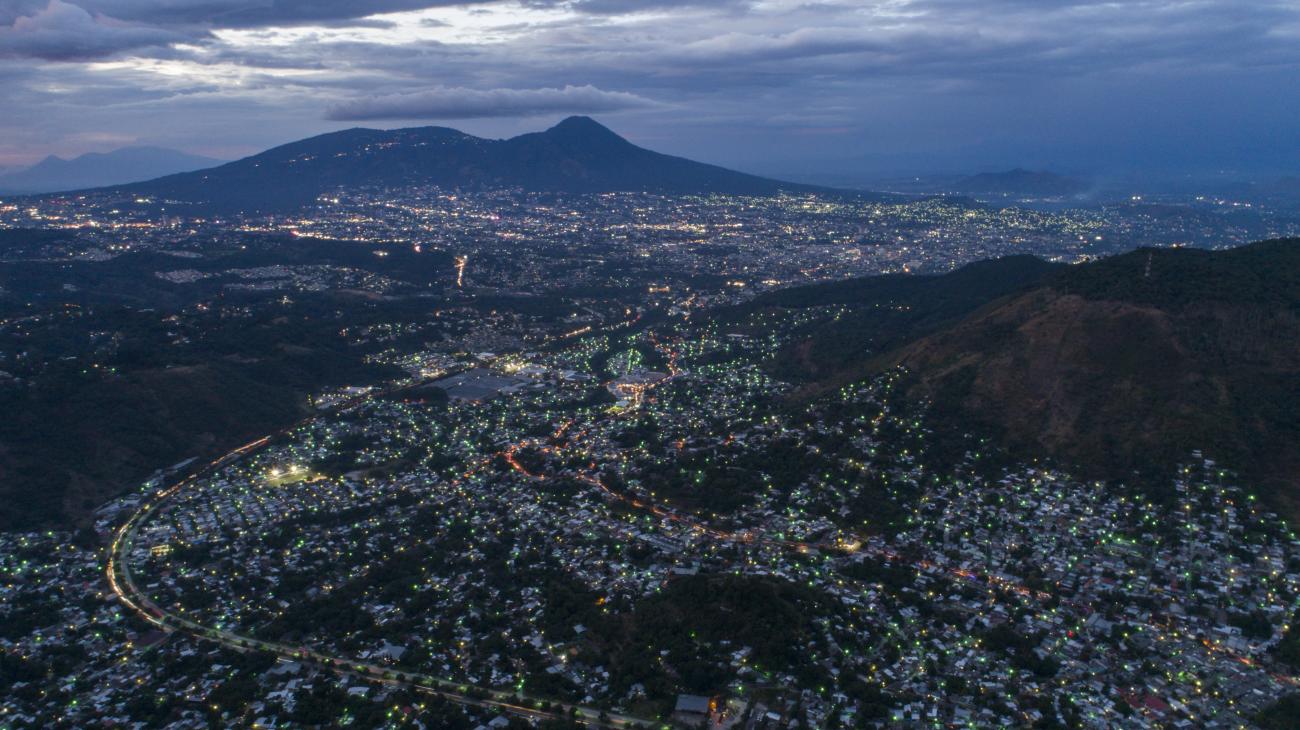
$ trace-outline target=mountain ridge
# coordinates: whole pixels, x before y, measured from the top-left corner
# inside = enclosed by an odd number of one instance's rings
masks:
[[[1087,190],[1087,186],[1083,181],[1046,171],[1035,171],[1022,168],[1016,168],[1011,170],[1000,172],[982,172],[959,179],[950,186],[952,192],[973,195],[1068,197],[1077,195]]]
[[[268,212],[299,208],[315,201],[321,195],[340,188],[434,185],[455,189],[489,189],[518,188],[526,191],[588,193],[613,192],[657,192],[677,194],[718,193],[768,195],[784,192],[840,192],[825,188],[783,182],[642,149],[589,117],[570,117],[549,129],[501,140],[481,138],[451,128],[432,126],[383,130],[355,127],[295,141],[210,169],[172,175],[137,184],[102,189],[96,192],[151,197],[168,202],[170,211],[179,207],[208,212]]]
[[[1245,475],[1278,510],[1300,517],[1300,309],[1300,239],[1277,239],[1224,250],[1146,248],[1077,266],[1037,267],[1014,259],[989,262],[939,277],[878,277],[777,292],[766,299],[773,306],[812,307],[835,303],[851,310],[804,333],[769,366],[775,374],[803,384],[797,398],[813,397],[852,380],[889,370],[903,372],[900,387],[910,401],[927,405],[934,426],[951,434],[971,432],[988,437],[1012,454],[1053,459],[1087,477],[1132,482],[1158,495],[1172,483],[1172,468],[1196,449]]]
[[[51,154],[28,168],[10,171],[0,176],[0,190],[10,194],[42,194],[74,189],[83,189],[134,183],[170,174],[196,170],[222,164],[221,160],[154,146],[130,146],[103,153],[87,153],[67,160]]]
[[[1280,239],[1222,251],[1144,249],[1067,270],[1031,291],[992,302],[949,328],[923,336],[878,359],[877,366],[901,366],[909,372],[908,395],[931,402],[943,417],[993,433],[1012,451],[1049,454],[1093,477],[1167,485],[1171,467],[1198,449],[1238,470],[1263,487],[1276,507],[1300,515],[1300,383],[1300,239]]]

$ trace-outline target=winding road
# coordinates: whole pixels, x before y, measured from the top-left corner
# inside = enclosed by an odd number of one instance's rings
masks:
[[[339,672],[387,684],[403,686],[465,705],[497,710],[514,715],[540,719],[572,718],[590,726],[617,729],[654,726],[660,724],[655,720],[608,712],[600,709],[458,683],[439,678],[328,655],[305,648],[270,642],[207,626],[167,611],[152,601],[135,583],[129,560],[137,532],[171,497],[216,470],[230,464],[267,443],[271,437],[267,436],[248,443],[205,465],[182,480],[152,497],[118,529],[110,546],[107,568],[107,579],[114,594],[138,616],[164,631],[177,631],[239,651],[258,650],[271,652],[284,661],[307,661],[331,668]],[[538,709],[543,702],[549,702],[550,710]]]
[[[111,591],[137,616],[166,632],[179,632],[239,651],[260,650],[273,653],[282,661],[306,661],[330,668],[336,672],[391,685],[401,686],[463,705],[488,709],[532,719],[573,719],[592,727],[619,729],[661,726],[658,720],[610,712],[602,709],[449,681],[441,678],[362,662],[349,658],[332,656],[301,647],[270,642],[204,625],[165,610],[150,599],[135,583],[129,559],[139,529],[174,495],[193,486],[203,478],[259,449],[277,436],[288,433],[322,414],[313,414],[277,432],[247,443],[195,469],[175,484],[153,495],[115,532],[109,548],[106,575]],[[362,395],[331,408],[331,412],[347,409],[373,398],[393,394],[423,383],[386,389]],[[611,326],[614,330],[636,322],[640,314],[632,320]]]

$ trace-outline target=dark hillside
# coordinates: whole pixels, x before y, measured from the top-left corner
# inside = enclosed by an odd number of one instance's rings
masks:
[[[1300,241],[1271,241],[1228,251],[1144,250],[1071,269],[1045,286],[968,316],[962,322],[902,347],[878,361],[877,365],[903,365],[913,372],[912,395],[932,400],[939,414],[997,433],[1013,449],[1046,452],[1098,477],[1132,477],[1134,473],[1158,475],[1196,448],[1246,473],[1293,513],[1300,495]]]
[[[24,526],[62,524],[82,518],[102,501],[134,487],[155,470],[191,456],[211,456],[287,425],[308,413],[307,396],[329,386],[375,382],[396,372],[366,363],[338,337],[339,321],[329,315],[330,301],[307,302],[265,316],[227,322],[208,322],[204,339],[181,344],[168,335],[172,326],[146,310],[105,310],[67,327],[52,326],[44,337],[26,341],[30,353],[50,363],[38,376],[0,382],[0,477],[0,530]],[[86,328],[111,328],[120,343],[114,352],[85,357],[74,354]],[[87,365],[87,359],[101,360],[109,365]]]
[[[1025,257],[983,262],[941,277],[878,277],[786,290],[757,298],[749,307],[827,307],[828,316],[814,324],[771,365],[778,375],[805,383],[802,394],[823,392],[836,384],[900,365],[909,370],[909,396],[930,403],[937,424],[992,435],[1014,453],[1057,458],[1090,476],[1168,485],[1168,472],[1195,448],[1246,474],[1293,515],[1300,504],[1300,240],[1275,240],[1228,250],[1146,249],[1074,267],[1054,266]]]
[[[771,365],[777,375],[798,382],[826,380],[857,375],[868,358],[953,321],[1002,296],[1028,289],[1065,267],[1028,256],[1016,256],[974,263],[944,275],[887,275],[781,290],[760,296],[743,307],[746,311],[756,308],[807,309],[817,307],[836,307],[844,310],[814,325]]]

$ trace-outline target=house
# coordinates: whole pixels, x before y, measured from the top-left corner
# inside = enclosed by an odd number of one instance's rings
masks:
[[[714,705],[713,699],[708,697],[694,695],[682,694],[677,697],[673,718],[677,722],[693,726],[697,726],[709,717]]]

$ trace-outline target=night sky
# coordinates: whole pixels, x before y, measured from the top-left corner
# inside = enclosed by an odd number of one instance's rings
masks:
[[[541,129],[570,114],[589,114],[643,146],[751,171],[809,177],[971,171],[1023,166],[1097,175],[1133,172],[1300,174],[1300,0],[1174,1],[976,0],[790,1],[589,0],[467,3],[430,0],[0,0],[0,167],[142,143],[231,159],[309,135],[354,126],[389,127],[439,124],[494,138]]]

